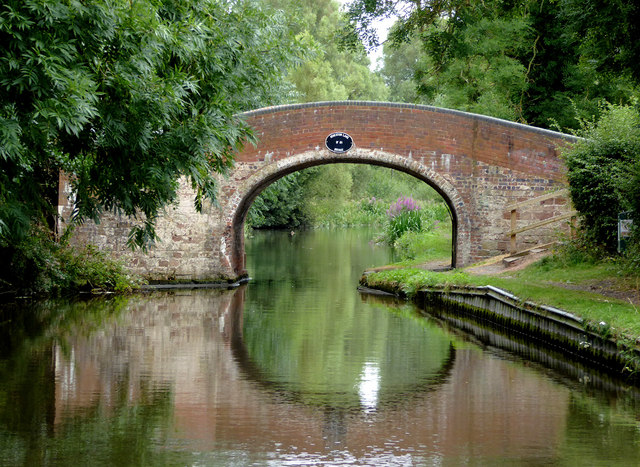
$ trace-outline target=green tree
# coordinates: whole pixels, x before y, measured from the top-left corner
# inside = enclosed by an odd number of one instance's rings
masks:
[[[418,92],[434,105],[489,115],[512,120],[524,121],[521,104],[527,85],[527,68],[517,59],[530,40],[527,22],[517,10],[501,17],[502,12],[486,8],[480,8],[476,11],[471,11],[461,19],[467,24],[454,31],[457,37],[453,42],[446,38],[452,32],[449,20],[444,20],[426,30],[425,36],[436,45],[416,71]],[[435,51],[442,48],[448,49],[449,59],[445,59]]]
[[[254,228],[298,228],[309,223],[309,214],[305,208],[305,183],[310,175],[308,171],[299,171],[288,175],[271,184],[255,199],[247,216],[247,224]]]
[[[291,31],[300,36],[305,38],[315,46],[315,53],[300,66],[292,66],[289,70],[288,78],[293,84],[297,93],[296,102],[308,102],[332,100],[370,100],[383,101],[387,99],[388,93],[383,79],[369,68],[370,63],[362,43],[348,50],[342,48],[337,40],[340,31],[347,23],[347,18],[339,9],[338,3],[334,0],[265,0],[271,5],[282,10],[289,17]]]
[[[416,103],[423,103],[417,91],[416,73],[422,63],[426,58],[422,47],[422,43],[416,35],[406,42],[398,44],[384,43],[383,48],[383,64],[380,72],[384,79],[389,89],[389,100],[393,102]]]
[[[162,208],[175,200],[179,176],[186,176],[196,190],[195,206],[200,209],[205,199],[215,200],[214,173],[223,172],[232,164],[233,151],[252,138],[249,128],[235,115],[240,111],[280,100],[284,91],[280,86],[284,66],[296,63],[301,52],[280,16],[250,0],[99,0],[88,2],[57,0],[6,0],[0,7],[0,41],[5,49],[0,61],[0,245],[7,247],[25,236],[33,224],[51,213],[59,169],[72,174],[77,207],[75,220],[99,220],[102,211],[118,212],[141,219],[129,241],[142,246],[155,239],[154,223]]]
[[[392,43],[398,44],[404,42],[417,33],[424,31],[427,27],[432,25],[442,18],[456,18],[458,13],[464,9],[469,2],[464,0],[351,0],[348,5],[348,13],[351,23],[342,30],[342,41],[351,47],[361,41],[367,46],[379,46],[380,41],[373,26],[377,20],[385,18],[397,18],[396,27],[390,32],[389,39]]]
[[[515,5],[495,1],[481,2],[394,2],[390,1],[366,2],[362,13],[363,3],[358,0],[352,3],[351,12],[355,28],[351,32],[361,34],[375,16],[400,15],[390,34],[389,44],[385,48],[385,62],[389,61],[391,65],[383,69],[388,83],[403,85],[402,96],[406,92],[408,75],[414,82],[415,101],[516,120],[524,120],[521,103],[527,87],[527,68],[520,57],[525,54],[532,40],[526,9],[519,4]],[[414,59],[400,81],[394,79],[398,72],[394,65],[408,48],[413,51]],[[367,3],[375,4],[367,13]]]
[[[608,63],[606,47],[596,47],[596,41],[583,41],[584,35],[604,31],[603,23],[614,32],[601,36],[612,38],[611,47],[618,45],[626,50],[634,50],[636,26],[630,24],[637,9],[626,2],[605,2],[609,7],[601,12],[594,5],[600,2],[587,2],[590,6],[588,20],[581,9],[582,3],[571,0],[506,2],[501,0],[465,1],[429,1],[355,0],[350,4],[351,36],[371,38],[370,25],[374,18],[398,14],[398,22],[391,32],[384,60],[393,62],[404,50],[392,50],[403,44],[418,40],[423,48],[410,73],[415,84],[418,102],[480,113],[545,127],[577,128],[581,119],[598,114],[602,100],[624,104],[630,103],[638,93],[638,81],[629,60],[617,60],[618,68],[599,64]],[[395,71],[384,68],[385,77],[390,84]],[[620,13],[622,20],[619,24],[615,23],[615,13]],[[400,82],[406,87],[406,78]]]
[[[598,71],[612,72],[616,74],[629,74],[636,82],[640,82],[640,62],[638,58],[640,54],[640,6],[636,0],[559,0],[558,3],[568,29],[571,34],[581,38],[580,44],[582,53],[586,60],[590,60]]]
[[[375,166],[363,164],[359,164],[352,167],[352,181],[351,198],[355,200],[367,200],[373,197],[388,204],[395,201],[400,197],[405,196],[411,196],[422,201],[440,201],[442,198],[432,187],[413,176],[400,171],[394,170],[379,166]]]
[[[528,86],[523,103],[524,121],[539,126],[566,129],[578,129],[581,121],[599,115],[603,101],[625,104],[631,103],[638,94],[638,81],[634,81],[628,73],[614,73],[596,65],[598,61],[587,55],[583,32],[577,30],[573,19],[567,13],[567,2],[562,0],[556,2],[529,2],[528,15],[533,33],[534,44],[523,58],[528,68]],[[605,14],[599,11],[599,15]]]
[[[287,78],[294,90],[289,97],[296,102],[306,102],[340,100],[386,100],[388,96],[387,88],[381,76],[369,69],[370,63],[362,44],[351,50],[341,48],[337,40],[339,31],[346,23],[346,16],[340,12],[338,3],[334,0],[266,0],[270,5],[283,11],[286,15],[290,30],[312,46],[315,53],[300,65],[289,67]],[[335,194],[336,180],[341,181],[342,185],[351,183],[350,167],[341,166],[340,170],[330,166],[312,168],[304,174],[296,172],[274,182],[256,199],[249,213],[247,221],[252,227],[277,228],[290,228],[308,224],[314,216],[314,209],[311,204],[312,192],[322,198]],[[320,193],[320,187],[326,187],[327,191]],[[340,201],[346,197],[340,196]]]

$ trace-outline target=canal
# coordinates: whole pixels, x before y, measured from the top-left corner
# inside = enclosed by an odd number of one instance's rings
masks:
[[[393,252],[368,242],[374,233],[364,230],[305,232],[256,232],[247,242],[247,263],[253,280],[233,290],[207,289],[155,291],[126,298],[103,298],[86,301],[49,301],[2,307],[0,327],[0,465],[275,465],[427,465],[579,465],[624,466],[640,464],[640,391],[543,349],[531,348],[514,354],[495,343],[509,341],[509,335],[490,339],[458,330],[393,298],[359,294],[355,287],[364,268],[391,262]]]

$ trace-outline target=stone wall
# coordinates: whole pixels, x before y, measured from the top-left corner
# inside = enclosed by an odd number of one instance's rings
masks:
[[[327,102],[266,108],[244,114],[259,142],[256,146],[248,144],[237,156],[235,167],[227,178],[219,178],[219,207],[207,206],[203,214],[197,214],[193,207],[194,195],[186,182],[181,183],[179,204],[168,209],[157,225],[161,240],[147,255],[127,251],[125,241],[131,221],[110,216],[103,219],[100,225],[87,224],[76,230],[75,241],[81,244],[91,242],[124,258],[132,269],[157,280],[233,280],[245,275],[243,222],[248,208],[260,191],[281,176],[310,166],[329,163],[361,163],[381,165],[410,173],[434,187],[444,198],[453,214],[455,247],[451,263],[461,266],[486,257],[505,252],[508,247],[509,214],[504,208],[510,204],[530,199],[565,186],[565,170],[558,153],[558,147],[570,139],[566,135],[482,116],[417,105],[362,102]],[[529,207],[518,223],[518,227],[565,212],[569,209],[565,199],[557,198]],[[354,139],[355,147],[347,153],[335,154],[324,148],[325,137],[336,131],[346,132]],[[547,241],[558,227],[550,226],[518,237],[527,246]],[[68,215],[72,204],[61,189],[61,213]]]

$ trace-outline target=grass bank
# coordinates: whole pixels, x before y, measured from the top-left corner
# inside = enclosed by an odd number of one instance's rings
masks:
[[[565,254],[559,253],[545,258],[517,271],[507,269],[499,273],[485,274],[472,273],[473,267],[445,272],[434,272],[415,266],[398,266],[365,275],[365,286],[387,290],[400,290],[410,296],[423,287],[474,286],[494,286],[512,293],[522,300],[560,308],[584,319],[589,325],[605,323],[612,337],[640,343],[640,277],[622,274],[620,262],[612,259],[597,261],[568,261]]]

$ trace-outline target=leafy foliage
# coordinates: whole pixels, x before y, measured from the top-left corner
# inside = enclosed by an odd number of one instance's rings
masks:
[[[287,80],[292,86],[291,92],[281,103],[292,101],[299,102],[342,100],[386,100],[388,93],[382,77],[371,71],[368,58],[362,44],[351,50],[342,49],[336,40],[339,30],[346,22],[346,16],[339,11],[339,5],[333,0],[266,0],[269,5],[282,10],[290,30],[312,48],[313,53],[301,64],[294,63],[288,69]],[[303,224],[344,222],[337,219],[328,220],[339,206],[346,206],[352,182],[352,169],[330,165],[307,169],[305,176],[295,172],[273,183],[258,197],[252,206],[247,221],[251,227],[297,228]],[[333,204],[328,206],[328,198],[333,199]]]
[[[593,266],[606,257],[606,251],[592,244],[588,244],[584,239],[576,238],[561,244],[555,248],[552,255],[546,256],[532,266],[542,271],[548,271],[561,268],[570,269],[582,265]]]
[[[361,164],[331,164],[295,172],[275,182],[264,190],[251,207],[247,219],[247,224],[254,228],[298,228],[308,226],[318,226],[329,227],[363,225],[381,225],[387,222],[385,212],[390,202],[406,192],[428,204],[431,208],[421,213],[423,219],[430,223],[437,219],[443,220],[449,217],[447,208],[439,194],[427,184],[410,175],[386,168]],[[434,218],[428,217],[435,212],[439,213]]]
[[[187,177],[197,192],[195,205],[200,210],[205,200],[215,200],[215,173],[224,172],[231,165],[233,151],[252,138],[248,127],[235,116],[239,111],[269,103],[282,92],[281,85],[285,64],[295,63],[302,53],[279,14],[261,9],[256,2],[246,0],[99,0],[91,2],[70,2],[62,0],[9,0],[0,5],[0,40],[5,46],[0,62],[0,242],[5,245],[17,242],[29,232],[32,223],[51,213],[60,168],[71,174],[77,207],[75,220],[98,219],[104,210],[138,217],[140,222],[133,231],[129,243],[144,246],[155,239],[154,221],[164,207],[175,200],[179,176]]]
[[[586,239],[613,252],[617,247],[617,217],[619,212],[631,210],[636,227],[640,222],[640,199],[637,182],[640,178],[640,115],[637,110],[627,106],[609,106],[604,110],[602,118],[596,122],[585,122],[582,134],[584,138],[564,153],[567,166],[571,197],[574,205],[582,217],[582,226],[586,235]]]
[[[627,251],[625,251],[621,265],[621,272],[627,276],[636,277],[636,284],[635,286],[636,290],[640,289],[640,243],[636,235],[636,240],[628,245]]]
[[[424,201],[430,200],[435,201],[441,200],[441,196],[429,185],[413,176],[400,171],[388,169],[383,167],[363,164],[349,166],[352,173],[352,199],[368,199],[373,197],[380,201],[383,200],[388,204],[401,196],[408,194],[414,198]]]
[[[371,25],[374,20],[385,17],[398,17],[385,46],[385,66],[382,71],[393,99],[434,105],[479,113],[541,126],[567,129],[578,128],[580,119],[598,114],[602,100],[624,104],[631,103],[638,94],[639,75],[634,71],[637,66],[629,60],[631,51],[636,51],[638,27],[633,21],[639,10],[631,1],[611,2],[588,1],[585,10],[581,3],[574,0],[506,2],[501,0],[441,1],[352,0],[349,9],[351,20],[350,38],[360,37],[373,43]]]
[[[5,266],[0,272],[0,291],[27,294],[56,294],[81,291],[93,292],[98,291],[107,291],[126,292],[139,287],[142,282],[140,278],[129,274],[122,263],[111,259],[104,253],[97,251],[96,247],[88,246],[80,250],[69,245],[66,237],[57,241],[43,228],[34,227],[30,235],[12,248],[0,248],[0,258]]]
[[[528,21],[523,9],[501,2],[467,2],[455,1],[433,2],[402,2],[386,0],[370,2],[358,0],[351,3],[350,10],[354,31],[364,36],[374,16],[397,15],[398,20],[390,32],[389,44],[385,49],[385,61],[392,63],[403,59],[394,56],[403,55],[408,49],[414,58],[407,69],[414,84],[413,92],[417,93],[413,101],[480,113],[516,120],[523,120],[520,103],[527,84],[527,68],[519,58],[532,40]],[[395,66],[384,67],[385,78],[389,84],[402,83],[403,91],[390,90],[392,95],[397,94],[403,97],[411,94],[407,73],[399,80],[395,77],[400,72]],[[415,50],[416,40],[421,45]]]
[[[359,38],[368,46],[379,46],[379,40],[373,26],[376,21],[382,18],[398,18],[398,24],[395,30],[391,32],[391,42],[400,43],[405,41],[414,33],[423,31],[427,26],[431,25],[441,17],[454,18],[457,12],[462,10],[468,2],[461,0],[430,0],[426,1],[418,0],[353,0],[349,2],[348,12],[351,22],[343,31],[343,41],[348,45],[357,43]]]
[[[424,103],[424,99],[419,96],[418,92],[417,73],[425,66],[421,64],[427,59],[420,38],[416,36],[412,36],[408,41],[397,44],[393,44],[387,41],[383,46],[383,65],[380,71],[389,89],[389,100],[393,102],[416,103]]]
[[[298,228],[309,223],[309,216],[305,209],[303,197],[305,179],[309,178],[309,173],[305,171],[293,173],[278,180],[266,188],[256,199],[252,205],[247,217],[247,224],[253,228]]]
[[[437,46],[451,48],[448,60],[431,53],[415,72],[418,83],[417,91],[435,105],[490,115],[511,120],[524,120],[520,103],[527,84],[526,68],[518,59],[518,54],[522,52],[525,43],[530,40],[530,33],[527,22],[517,14],[503,19],[492,13],[483,13],[480,18],[466,19],[470,22],[458,31],[456,44]],[[447,34],[448,25],[446,21],[429,29],[432,41],[443,41],[443,35]]]
[[[385,218],[385,210],[386,206],[381,202],[366,200],[357,201],[353,200],[347,201],[337,206],[327,200],[317,200],[312,202],[313,226],[316,227],[340,227],[338,228],[361,226],[380,226],[384,224]]]
[[[560,2],[571,33],[582,39],[582,49],[586,58],[595,62],[596,69],[600,71],[610,71],[616,73],[630,73],[636,81],[640,81],[640,64],[638,60],[640,53],[640,7],[636,1],[632,0],[564,0]]]
[[[341,47],[337,40],[338,33],[347,22],[347,18],[339,9],[338,3],[334,0],[266,0],[267,4],[280,9],[285,14],[291,31],[312,47],[313,53],[301,64],[295,63],[289,67],[287,79],[295,86],[291,97],[297,102],[307,102],[341,100],[386,100],[389,94],[381,76],[371,71],[369,67],[370,63],[363,45],[359,43],[349,50]]]
[[[576,30],[574,17],[568,14],[570,2],[583,11],[582,6],[572,0],[563,0],[556,2],[530,2],[529,15],[532,29],[535,33],[536,42],[526,55],[525,62],[529,68],[526,98],[524,108],[526,121],[539,126],[566,129],[578,129],[581,120],[599,115],[603,101],[625,104],[631,103],[638,97],[638,81],[633,79],[626,73],[612,73],[599,67],[587,49],[583,33]],[[596,9],[601,21],[607,13],[603,10]],[[620,27],[612,24],[614,28]]]

